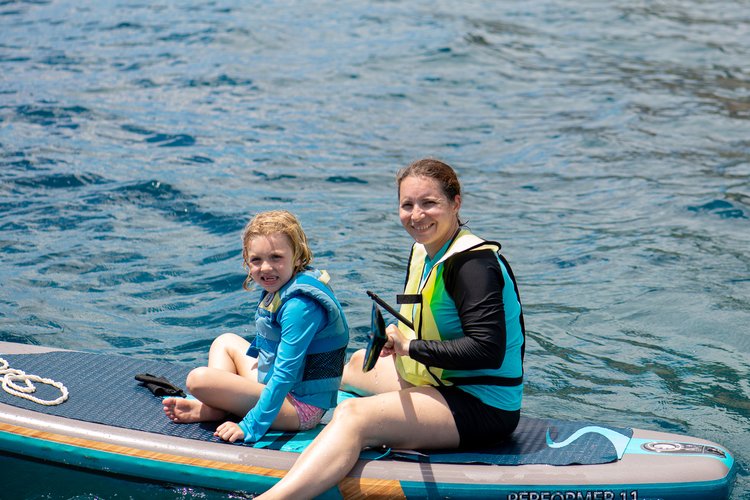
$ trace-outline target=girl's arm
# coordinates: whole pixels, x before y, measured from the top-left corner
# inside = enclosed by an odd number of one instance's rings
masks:
[[[285,398],[295,383],[300,379],[308,347],[314,336],[326,324],[327,316],[323,307],[314,300],[304,296],[290,298],[283,306],[279,314],[279,319],[282,329],[280,342],[269,382],[262,391],[258,402],[243,419],[239,424],[245,435],[244,442],[255,442],[265,434],[278,414]]]

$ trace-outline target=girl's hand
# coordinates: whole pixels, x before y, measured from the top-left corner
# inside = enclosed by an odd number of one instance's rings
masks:
[[[214,435],[225,441],[232,443],[238,440],[244,440],[244,433],[237,423],[227,421],[220,425],[219,426],[214,433]]]
[[[408,355],[409,351],[409,345],[412,339],[407,339],[397,327],[395,324],[391,324],[386,329],[386,335],[388,338],[381,352],[381,357],[395,354],[402,355]]]

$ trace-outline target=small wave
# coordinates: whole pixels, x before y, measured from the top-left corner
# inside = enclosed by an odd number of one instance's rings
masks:
[[[144,29],[144,26],[142,24],[130,22],[121,22],[109,27],[102,28],[102,31],[129,30],[139,31]]]
[[[155,180],[121,186],[109,192],[97,195],[96,199],[89,200],[94,204],[111,203],[129,203],[141,208],[157,211],[166,217],[199,226],[214,234],[231,234],[238,233],[244,226],[244,220],[232,215],[217,215],[203,210],[201,206],[193,201],[193,196],[184,193],[172,185]]]
[[[160,85],[151,79],[147,78],[140,78],[133,81],[132,84],[136,87],[143,89],[149,89],[156,88]]]
[[[181,344],[174,347],[171,351],[175,354],[194,353],[198,353],[202,354],[207,353],[210,346],[214,338],[205,338]],[[188,361],[184,356],[179,356],[179,358]]]
[[[196,143],[196,139],[192,136],[187,134],[176,134],[157,132],[137,126],[131,125],[124,125],[120,127],[125,131],[145,137],[144,142],[156,144],[160,147],[185,147],[194,145]]]
[[[90,109],[80,106],[59,106],[48,104],[26,104],[15,107],[15,116],[17,120],[43,126],[55,126],[65,128],[78,128],[80,125],[75,121],[81,117],[86,117],[91,114]]]
[[[558,268],[563,269],[584,265],[597,261],[592,255],[582,255],[575,258],[567,259],[561,258],[557,258],[551,259]]]
[[[297,176],[289,174],[277,174],[271,175],[265,172],[258,170],[253,170],[254,175],[263,179],[267,181],[272,181],[288,179],[296,179]]]
[[[742,208],[737,207],[730,202],[723,200],[713,200],[702,205],[687,207],[688,211],[696,213],[708,213],[716,215],[722,219],[747,219],[748,217]]]
[[[13,180],[12,183],[18,186],[52,189],[63,189],[76,188],[94,184],[102,184],[108,182],[104,178],[95,174],[85,173],[77,174],[49,174],[18,178]]]
[[[233,293],[241,290],[244,277],[240,271],[239,273],[228,274],[196,280],[192,279],[180,281],[173,281],[166,287],[143,291],[131,294],[136,298],[149,300],[169,296],[199,296],[205,294],[216,294]]]
[[[0,56],[0,63],[20,63],[30,61],[31,59],[30,57],[20,56]]]
[[[142,347],[148,344],[161,342],[157,339],[151,339],[146,337],[134,336],[125,336],[106,334],[100,334],[98,337],[113,347],[120,349],[130,349],[136,347]]]
[[[188,45],[197,44],[209,44],[213,42],[217,33],[217,30],[213,28],[208,28],[195,32],[179,32],[171,33],[158,39],[161,42],[180,42]]]
[[[57,52],[49,55],[41,59],[40,62],[47,65],[54,66],[60,66],[64,67],[69,70],[73,67],[80,66],[84,66],[84,60],[81,58],[75,58],[68,55],[63,52]]]
[[[365,180],[354,176],[331,176],[326,179],[327,182],[338,183],[346,183],[365,184],[369,183]]]
[[[165,326],[173,327],[196,328],[209,329],[213,327],[219,327],[226,330],[237,329],[247,326],[249,321],[247,315],[236,313],[227,313],[223,314],[209,314],[201,316],[191,316],[179,317],[175,316],[154,318],[154,322]]]
[[[214,160],[211,158],[203,156],[197,155],[192,156],[183,158],[184,162],[203,164],[213,164]]]
[[[232,77],[226,74],[222,74],[212,78],[193,78],[186,81],[186,86],[191,87],[242,87],[252,90],[258,90],[258,89],[253,80],[239,77]]]

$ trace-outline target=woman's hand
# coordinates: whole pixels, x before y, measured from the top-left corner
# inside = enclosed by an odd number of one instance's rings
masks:
[[[408,356],[411,339],[405,337],[395,324],[391,324],[386,329],[386,335],[388,338],[381,352],[380,356],[382,357],[395,354]]]
[[[244,433],[237,423],[227,421],[220,425],[219,426],[214,433],[214,435],[225,441],[232,443],[238,440],[244,440]]]

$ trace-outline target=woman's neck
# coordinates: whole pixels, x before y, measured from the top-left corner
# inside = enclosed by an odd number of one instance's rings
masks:
[[[450,236],[441,241],[441,242],[429,245],[425,245],[425,249],[429,258],[433,259],[448,242],[454,240],[461,228],[460,225],[456,224],[455,230],[450,233],[448,233]]]

